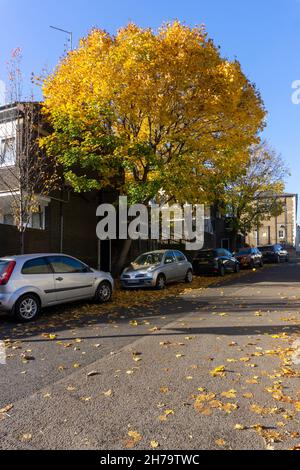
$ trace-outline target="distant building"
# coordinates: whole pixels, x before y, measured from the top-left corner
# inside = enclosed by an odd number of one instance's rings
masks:
[[[283,212],[278,216],[273,217],[269,220],[263,221],[260,227],[248,234],[246,238],[246,243],[253,246],[272,244],[278,243],[290,248],[296,248],[297,240],[297,218],[298,196],[297,194],[286,193],[275,197],[282,202],[283,208]]]

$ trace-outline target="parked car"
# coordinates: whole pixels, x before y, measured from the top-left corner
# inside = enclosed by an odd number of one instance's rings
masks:
[[[238,260],[227,250],[220,248],[221,249],[216,249],[200,250],[195,257],[193,261],[193,270],[195,274],[201,274],[206,273],[217,274],[221,276],[224,276],[226,272],[239,272],[240,268],[240,264]]]
[[[263,257],[261,252],[256,248],[241,248],[235,255],[235,256],[240,263],[241,266],[254,268],[257,266],[262,267],[263,265]]]
[[[0,258],[0,309],[10,312],[23,322],[27,322],[36,318],[43,307],[60,304],[81,299],[93,299],[97,302],[107,302],[111,299],[114,282],[110,274],[95,270],[77,259],[63,254],[33,254],[29,255],[11,256]]]
[[[276,244],[272,245],[268,245],[262,246],[257,247],[262,254],[264,263],[265,262],[271,262],[278,263],[282,261],[287,262],[289,261],[289,255],[287,251],[280,244]]]
[[[188,283],[192,283],[193,277],[192,264],[188,261],[186,257],[182,252],[175,250],[159,250],[142,254],[135,259],[128,267],[124,269],[121,275],[121,283],[123,288],[151,287],[155,287],[158,289],[163,289],[167,283],[175,281],[184,281]]]

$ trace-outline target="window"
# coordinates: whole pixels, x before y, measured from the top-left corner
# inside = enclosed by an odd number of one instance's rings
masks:
[[[44,212],[43,208],[39,208],[39,211],[37,212],[32,213],[30,223],[30,227],[36,229],[44,229]]]
[[[173,252],[167,252],[166,254],[164,263],[167,264],[174,263],[175,261],[175,260]]]
[[[279,233],[279,237],[280,239],[284,239],[285,237],[284,229],[280,229],[278,233]]]
[[[15,139],[14,137],[10,137],[8,138],[2,138],[0,142],[0,165],[13,165],[15,161],[15,156],[14,158],[15,150]]]
[[[3,219],[3,223],[7,225],[13,225],[15,224],[14,217],[12,214],[4,214]]]
[[[85,265],[79,261],[73,258],[64,256],[52,256],[47,258],[56,274],[71,273],[79,273],[90,272],[89,268]]]
[[[141,266],[147,266],[159,264],[161,263],[163,257],[163,253],[157,252],[149,252],[151,253],[146,253],[139,256],[133,263],[134,264]]]
[[[217,256],[223,257],[221,256],[226,256],[226,250],[224,249],[218,249],[217,252]]]
[[[52,273],[50,266],[47,262],[45,258],[35,258],[37,259],[32,259],[24,263],[21,273],[26,275],[41,274],[47,274]]]
[[[174,252],[177,260],[179,262],[185,261],[186,259],[184,255],[184,254],[179,251],[176,251]]]

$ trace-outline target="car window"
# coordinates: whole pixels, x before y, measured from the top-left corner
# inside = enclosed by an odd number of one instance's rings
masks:
[[[163,256],[163,253],[161,252],[151,252],[140,255],[137,259],[136,257],[135,261],[131,264],[135,264],[141,266],[153,265],[160,264],[162,260]]]
[[[223,249],[218,249],[217,252],[217,256],[225,256],[226,254],[225,255],[225,250]]]
[[[174,252],[167,252],[165,256],[165,260],[164,263],[167,264],[175,262],[175,257],[173,253]]]
[[[55,273],[77,273],[88,272],[90,271],[88,267],[79,261],[73,258],[64,256],[50,256],[52,257],[47,257]]]
[[[22,268],[21,273],[26,275],[41,274],[47,274],[52,273],[51,267],[50,266],[47,262],[45,258],[41,257],[29,260],[25,262]]]
[[[202,250],[204,251],[199,251],[196,256],[195,259],[210,259],[216,257],[214,256],[218,256],[217,250]]]
[[[239,250],[237,253],[237,255],[244,255],[251,254],[252,251],[251,248],[246,248]]]
[[[185,255],[179,251],[175,251],[174,253],[175,253],[176,258],[178,262],[186,261]]]

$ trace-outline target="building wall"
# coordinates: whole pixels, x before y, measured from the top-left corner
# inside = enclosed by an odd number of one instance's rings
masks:
[[[96,196],[92,194],[83,196],[71,193],[68,202],[63,203],[53,198],[46,208],[45,217],[45,230],[32,229],[28,228],[25,234],[25,253],[46,252],[60,252],[61,246],[61,224],[63,215],[63,225],[62,252],[79,258],[93,267],[97,268],[98,256],[98,241],[96,235],[96,214],[97,200]],[[19,254],[19,245],[20,236],[16,226],[0,224],[0,256],[8,255]],[[67,201],[67,195],[62,197]],[[59,197],[59,193],[54,196]]]
[[[297,210],[297,195],[284,195],[279,197],[283,204],[283,211],[278,217],[273,217],[269,220],[263,221],[261,227],[257,230],[255,230],[247,235],[246,242],[251,246],[272,244],[279,243],[289,247],[295,247],[296,241],[296,232]]]

